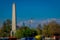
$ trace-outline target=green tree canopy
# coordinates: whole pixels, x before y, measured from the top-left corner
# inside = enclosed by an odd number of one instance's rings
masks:
[[[28,37],[32,37],[36,35],[34,35],[36,31],[29,28],[30,27],[25,26],[23,27],[22,27],[16,31],[16,36],[17,38]]]

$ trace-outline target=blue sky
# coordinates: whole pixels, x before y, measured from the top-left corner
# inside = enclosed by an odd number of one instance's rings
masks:
[[[16,6],[16,10],[17,22],[20,22],[22,20],[29,20],[31,18],[39,20],[39,19],[43,20],[42,19],[55,18],[59,19],[60,17],[60,0],[0,0],[0,25],[4,20],[8,19],[12,19],[12,3],[14,3],[15,1]]]

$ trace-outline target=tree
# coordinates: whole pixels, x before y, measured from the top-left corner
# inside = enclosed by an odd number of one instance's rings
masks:
[[[32,28],[31,31],[31,37],[34,37],[38,34],[36,29]]]
[[[50,30],[52,35],[56,34],[54,33],[60,34],[60,25],[55,21],[51,21],[48,25],[50,26]]]
[[[17,30],[15,35],[17,38],[28,37],[29,37],[31,32],[30,33],[30,28],[26,26],[25,27],[21,27],[21,28]]]
[[[45,36],[50,36],[51,34],[50,33],[49,26],[45,24],[44,25],[44,29],[43,27],[42,34]]]
[[[16,30],[15,36],[18,38],[22,38],[23,37],[23,33],[22,30],[18,30],[20,29]]]
[[[25,26],[23,27],[22,27],[16,31],[15,37],[16,36],[18,38],[29,37],[34,37],[36,35],[36,31],[29,28],[30,27]]]
[[[52,21],[47,24],[47,26],[45,23],[43,30],[43,34],[46,36],[53,36],[55,33],[60,34],[59,29],[60,31],[60,26],[59,25],[56,21]]]
[[[10,36],[11,26],[11,21],[12,20],[8,19],[3,23],[2,32],[3,34],[1,35],[6,36]]]
[[[37,29],[38,36],[39,35],[43,34],[42,33],[42,29],[41,24],[38,24]]]

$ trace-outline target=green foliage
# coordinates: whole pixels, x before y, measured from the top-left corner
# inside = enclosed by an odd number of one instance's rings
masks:
[[[1,36],[4,37],[10,36],[11,26],[11,22],[8,18],[3,24],[3,26],[1,30]]]
[[[35,30],[33,30],[26,26],[25,26],[23,27],[22,27],[16,31],[15,37],[16,36],[18,38],[26,37],[30,37],[34,36],[34,34]]]
[[[50,22],[46,25],[45,23],[43,28],[42,30],[41,24],[38,24],[37,28],[35,29],[32,28],[31,30],[28,26],[25,26],[25,25],[16,30],[16,34],[14,35],[18,38],[29,37],[34,37],[36,35],[42,35],[42,34],[46,36],[51,36],[55,34],[55,33],[60,34],[60,25],[55,22],[56,21],[52,21]],[[11,22],[8,18],[3,24],[3,26],[0,31],[0,36],[1,36],[5,37],[10,36],[11,26]]]
[[[17,38],[28,37],[30,33],[31,33],[29,28],[27,27],[21,27],[21,28],[17,30],[15,35]]]
[[[22,38],[23,36],[23,32],[21,30],[17,30],[15,36],[18,38]]]

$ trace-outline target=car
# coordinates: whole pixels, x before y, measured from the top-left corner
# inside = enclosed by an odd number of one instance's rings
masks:
[[[24,37],[26,38],[22,38],[19,40],[37,40],[33,37]]]
[[[5,37],[4,38],[2,37],[1,36],[0,40],[9,40],[9,38]]]

